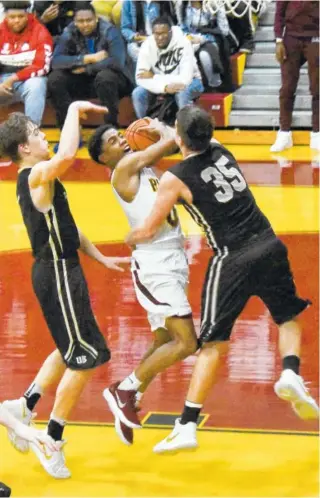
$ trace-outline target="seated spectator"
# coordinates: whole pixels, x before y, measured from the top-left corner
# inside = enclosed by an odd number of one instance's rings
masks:
[[[237,15],[231,14],[233,13],[228,14],[228,18],[230,29],[230,36],[233,40],[234,52],[238,51],[249,54],[253,52],[255,46],[254,41],[252,23],[251,25],[250,11],[247,7],[247,2],[243,2],[238,0],[232,0],[228,3],[233,7],[234,11]]]
[[[53,54],[52,66],[53,70],[49,76],[49,88],[51,101],[56,111],[58,125],[61,129],[65,120],[68,108],[73,100],[97,97],[101,103],[109,109],[109,113],[105,115],[105,120],[117,127],[117,117],[120,98],[131,94],[134,84],[134,78],[126,62],[126,54],[125,45],[119,29],[108,21],[97,17],[94,8],[90,5],[82,6],[80,1],[75,10],[74,21],[64,31],[59,39]]]
[[[47,79],[45,75],[49,72],[53,45],[52,37],[44,26],[31,14],[27,12],[31,2],[21,1],[2,2],[5,12],[5,19],[0,25],[0,105],[7,105],[14,102],[24,102],[25,114],[39,126],[41,123],[46,101]]]
[[[169,94],[174,95],[175,101],[179,109],[192,103],[194,99],[198,98],[204,90],[199,69],[194,55],[191,43],[184,35],[178,26],[172,26],[168,17],[164,16],[156,19],[153,24],[153,34],[142,44],[137,61],[136,78],[137,88],[133,91],[132,98],[135,111],[138,118],[144,117],[148,114],[148,110],[157,95],[162,94]]]
[[[74,15],[74,9],[75,1],[67,1],[57,0],[51,1],[45,0],[47,1],[34,1],[34,11],[38,17],[41,22],[45,25],[50,33],[54,37],[55,41],[57,37],[61,35],[65,27],[69,25],[73,21]]]
[[[201,70],[204,76],[205,86],[213,88],[220,86],[222,82],[221,75],[224,71],[220,57],[217,37],[212,33],[221,34],[227,38],[229,31],[229,26],[226,14],[224,9],[219,9],[215,16],[203,10],[203,1],[184,1],[177,3],[177,14],[180,22],[179,23],[183,31],[188,37],[192,44]]]
[[[127,43],[128,52],[132,60],[136,63],[141,45],[146,38],[152,34],[152,24],[155,19],[161,15],[168,14],[166,15],[171,16],[172,24],[174,23],[173,17],[175,12],[171,2],[167,1],[161,2],[157,1],[139,0],[134,1],[128,0],[124,0],[122,5],[121,18],[121,32]]]

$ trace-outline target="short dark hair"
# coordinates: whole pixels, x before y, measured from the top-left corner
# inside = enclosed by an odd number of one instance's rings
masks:
[[[88,145],[88,151],[91,158],[96,162],[100,164],[104,164],[99,160],[99,158],[102,152],[102,142],[103,144],[102,137],[105,132],[111,129],[116,129],[114,125],[110,124],[104,124],[97,128],[93,134],[90,138]]]
[[[80,11],[85,10],[87,10],[92,11],[96,16],[96,11],[91,2],[85,0],[83,1],[77,1],[75,2],[74,13],[75,14]]]
[[[201,151],[206,149],[209,147],[214,127],[211,116],[204,110],[194,105],[183,107],[177,114],[177,129],[179,134],[187,148],[194,151]]]
[[[21,158],[18,151],[19,145],[27,143],[30,132],[30,125],[38,126],[33,121],[24,114],[19,112],[11,113],[7,120],[0,125],[0,153],[1,157],[9,157],[14,162],[19,162]]]
[[[18,10],[26,10],[30,9],[30,1],[3,1],[2,4],[5,11],[13,9]]]
[[[163,14],[165,15],[158,16],[152,23],[152,28],[156,25],[168,25],[170,29],[172,26],[172,22],[171,18],[167,15]]]

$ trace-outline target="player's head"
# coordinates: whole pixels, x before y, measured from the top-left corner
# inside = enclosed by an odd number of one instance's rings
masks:
[[[8,26],[9,30],[15,33],[21,33],[26,27],[28,23],[28,10],[30,7],[30,1],[5,1],[2,2],[5,12],[6,21]]]
[[[124,155],[131,151],[129,146],[126,140],[120,132],[113,126],[109,124],[106,124],[99,127],[90,138],[88,148],[90,156],[95,162],[106,166],[112,169],[117,165]]]
[[[209,147],[214,128],[211,117],[206,111],[196,106],[192,105],[183,108],[177,113],[176,126],[176,133],[177,131],[176,141],[179,148],[184,147],[192,151],[204,151]]]
[[[49,158],[49,149],[47,141],[44,134],[35,123],[22,113],[11,113],[7,120],[0,125],[0,152],[2,157],[8,157],[14,162],[18,164],[24,161],[28,161],[33,164]]]
[[[84,1],[75,3],[75,7],[74,22],[75,25],[79,31],[83,36],[89,36],[96,30],[98,19],[96,12],[93,6],[88,2]]]
[[[172,24],[168,16],[165,15],[157,17],[152,24],[152,30],[153,34],[156,44],[159,49],[163,49],[167,47],[171,41],[172,35],[172,30],[171,28]]]

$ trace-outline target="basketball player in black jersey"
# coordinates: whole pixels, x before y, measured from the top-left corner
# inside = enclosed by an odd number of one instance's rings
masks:
[[[57,154],[50,159],[48,145],[44,135],[38,127],[24,115],[20,113],[11,114],[8,120],[0,126],[0,144],[1,154],[12,159],[19,167],[17,186],[17,196],[24,222],[26,226],[35,260],[32,269],[32,284],[46,321],[57,348],[47,359],[34,381],[23,397],[18,400],[4,402],[5,408],[24,423],[29,424],[32,417],[32,410],[45,389],[59,381],[55,401],[48,426],[48,433],[54,440],[59,442],[59,450],[46,457],[35,445],[31,445],[45,470],[53,477],[61,479],[70,477],[70,472],[65,463],[62,438],[65,422],[80,396],[94,369],[108,361],[110,357],[110,352],[95,320],[91,307],[87,284],[79,261],[78,250],[82,251],[108,268],[122,270],[116,263],[129,263],[130,258],[106,258],[78,229],[69,208],[66,191],[58,178],[73,164],[79,142],[79,119],[85,112],[106,113],[107,109],[88,102],[76,102],[70,105],[61,136],[61,140]],[[25,453],[29,448],[18,438],[9,433],[10,438],[15,447]]]
[[[152,212],[141,227],[132,231],[127,240],[130,245],[149,240],[175,204],[180,201],[193,218],[204,231],[214,254],[209,263],[202,293],[200,342],[201,350],[195,365],[182,417],[177,419],[174,430],[169,436],[154,447],[154,451],[158,453],[188,448],[197,447],[196,423],[203,404],[214,382],[221,357],[227,352],[230,337],[235,321],[252,295],[258,295],[266,305],[279,329],[279,348],[282,359],[283,369],[280,379],[275,383],[275,392],[282,399],[289,401],[297,415],[304,419],[319,418],[319,408],[308,392],[299,374],[301,331],[296,317],[311,303],[298,297],[288,259],[286,246],[277,238],[268,220],[259,209],[235,159],[229,151],[216,141],[211,141],[213,129],[210,117],[205,111],[192,105],[179,111],[176,124],[176,141],[184,159],[163,175],[160,182],[157,198]]]

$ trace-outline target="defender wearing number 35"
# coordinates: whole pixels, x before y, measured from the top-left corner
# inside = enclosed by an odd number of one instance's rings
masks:
[[[284,369],[275,386],[275,392],[280,398],[290,402],[295,413],[302,419],[318,418],[318,406],[309,393],[299,373],[301,330],[296,317],[311,303],[298,297],[288,259],[287,248],[275,234],[268,220],[258,207],[233,155],[219,143],[211,140],[213,129],[210,116],[201,109],[191,106],[179,110],[176,123],[176,141],[184,159],[164,174],[160,181],[157,197],[152,212],[140,227],[133,230],[126,240],[131,244],[140,244],[152,238],[158,227],[176,202],[181,201],[192,217],[203,229],[214,254],[209,263],[202,293],[202,309],[200,338],[201,350],[195,365],[184,409],[181,418],[177,419],[173,433],[154,447],[154,451],[158,453],[188,448],[197,447],[196,424],[201,408],[214,382],[220,359],[227,351],[233,325],[251,296],[256,295],[265,303],[279,329],[279,347]]]
[[[104,396],[115,417],[115,426],[120,439],[126,444],[133,444],[133,429],[141,426],[136,412],[137,402],[154,376],[176,362],[195,352],[197,343],[190,307],[186,293],[188,278],[188,264],[183,245],[183,237],[177,213],[173,206],[150,242],[137,244],[132,254],[132,277],[138,301],[147,312],[150,325],[154,334],[154,342],[135,371],[120,383],[116,383],[104,391]],[[112,169],[111,183],[115,194],[125,213],[132,228],[140,225],[152,210],[157,194],[159,172],[153,167],[164,155],[172,153],[177,147],[174,140],[174,131],[154,119],[147,128],[157,130],[162,139],[145,150],[132,153],[126,139],[115,129],[108,124],[97,129],[89,144],[89,153],[95,161]]]

